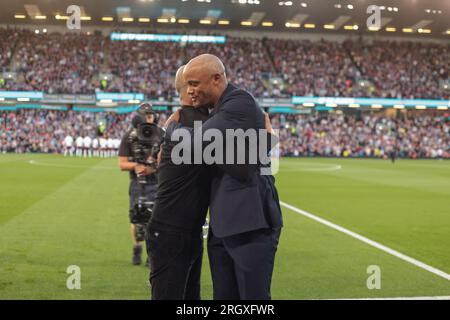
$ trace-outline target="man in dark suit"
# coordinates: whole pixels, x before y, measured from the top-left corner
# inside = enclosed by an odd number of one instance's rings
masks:
[[[281,211],[273,175],[261,175],[258,166],[250,165],[238,166],[228,163],[219,165],[211,184],[210,213],[211,219],[208,240],[208,252],[213,283],[214,299],[271,299],[270,291],[275,255],[282,225]],[[213,108],[209,119],[198,130],[204,133],[210,129],[219,130],[225,138],[225,130],[256,130],[266,128],[264,115],[251,94],[228,83],[223,64],[216,56],[205,54],[192,59],[186,66],[183,73],[183,78],[188,87],[187,91],[191,98],[194,107],[207,105]],[[179,116],[176,112],[168,120],[168,135],[179,127]]]

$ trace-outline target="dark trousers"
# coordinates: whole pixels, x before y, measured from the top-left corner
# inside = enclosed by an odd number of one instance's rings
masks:
[[[182,231],[150,222],[148,226],[146,238],[148,255],[150,264],[150,274],[151,296],[152,300],[200,300],[200,281],[203,252],[203,235],[201,231],[193,233]]]
[[[261,229],[222,238],[216,237],[210,227],[208,238],[208,253],[213,283],[213,295],[215,300],[235,300],[239,299],[248,300],[267,300],[271,299],[271,282],[274,264],[275,256],[279,240],[281,229]]]

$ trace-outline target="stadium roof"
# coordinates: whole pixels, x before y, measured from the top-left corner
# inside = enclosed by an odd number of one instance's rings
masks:
[[[344,33],[377,32],[398,35],[421,33],[425,37],[450,37],[450,1],[434,0],[294,0],[287,1],[275,0],[134,0],[130,1],[110,0],[2,0],[2,9],[0,13],[1,24],[65,25],[66,8],[71,5],[81,6],[82,24],[122,27],[128,26],[153,27],[176,26],[184,29],[195,28],[209,29],[217,31],[224,29],[279,31],[290,31]],[[381,29],[368,30],[367,23],[368,15],[367,8],[371,5],[381,6]]]

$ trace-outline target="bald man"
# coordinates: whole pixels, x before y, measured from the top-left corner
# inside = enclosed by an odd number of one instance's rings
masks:
[[[231,164],[217,164],[218,169],[211,182],[210,223],[208,239],[208,253],[212,275],[214,299],[271,299],[270,289],[275,257],[282,225],[281,211],[277,192],[272,175],[260,175],[260,166],[247,164],[243,165]],[[204,133],[210,129],[219,130],[224,136],[227,129],[257,130],[265,128],[265,119],[262,111],[251,94],[228,83],[223,63],[215,55],[203,54],[189,61],[183,72],[183,78],[194,107],[208,105],[212,110],[209,119],[198,130]],[[168,120],[168,136],[182,125],[176,123],[180,119],[180,114],[174,114]],[[250,146],[246,142],[246,151]],[[234,156],[238,151],[234,148]]]
[[[166,136],[161,153],[161,158],[158,170],[158,179],[159,183],[155,200],[152,216],[147,229],[147,247],[151,271],[150,276],[152,299],[157,300],[167,299],[174,300],[200,300],[200,281],[203,251],[203,227],[208,208],[211,180],[210,167],[202,165],[175,165],[171,159],[171,153],[174,146]],[[194,121],[205,121],[208,117],[208,108],[193,108],[192,103],[182,79],[183,66],[176,73],[175,86],[179,94],[181,103],[180,122],[184,127],[193,127]]]

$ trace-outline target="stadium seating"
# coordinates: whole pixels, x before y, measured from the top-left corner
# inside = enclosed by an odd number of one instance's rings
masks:
[[[449,99],[450,89],[442,84],[449,81],[450,45],[425,43],[376,41],[372,42],[354,41],[336,42],[322,41],[258,39],[228,37],[226,44],[189,44],[124,41],[116,42],[100,35],[70,34],[36,34],[28,30],[0,29],[0,66],[2,70],[15,72],[15,78],[0,80],[0,90],[37,90],[49,93],[93,93],[97,91],[116,92],[141,92],[152,98],[163,97],[170,100],[174,96],[173,77],[178,67],[197,54],[208,52],[215,54],[224,61],[230,81],[248,90],[256,97],[289,97],[293,95],[306,96],[418,98]],[[102,82],[101,74],[112,75]]]
[[[256,97],[289,98],[293,96],[367,97],[421,99],[449,99],[449,89],[442,84],[449,81],[450,44],[350,40],[342,42],[227,37],[226,44],[113,41],[101,35],[71,34],[37,34],[27,29],[0,29],[0,90],[36,90],[48,93],[91,94],[98,92],[140,92],[151,98],[171,100],[176,94],[173,84],[174,75],[179,66],[198,54],[208,52],[216,55],[224,61],[230,81],[248,90]],[[350,116],[337,113],[324,115],[272,114],[273,126],[280,129],[280,155],[289,156],[386,157],[395,147],[400,157],[419,158],[450,158],[450,145],[449,118],[431,116],[426,113],[412,118],[393,119],[377,115]],[[97,121],[102,118],[107,123],[106,134],[113,138],[120,138],[129,126],[132,114],[99,113],[19,109],[0,112],[0,152],[34,152],[57,153],[62,152],[62,142],[66,134],[96,136]],[[165,122],[166,114],[161,113],[161,122]]]

